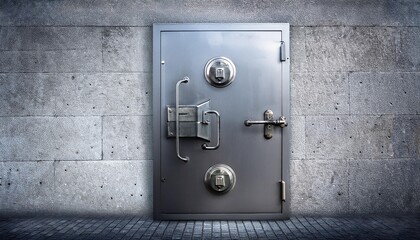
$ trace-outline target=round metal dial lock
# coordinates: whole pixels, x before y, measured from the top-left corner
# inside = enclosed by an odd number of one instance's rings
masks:
[[[224,193],[228,192],[234,188],[236,181],[236,175],[232,168],[227,165],[223,164],[216,164],[208,169],[205,175],[204,180],[206,186],[211,190],[220,193]]]
[[[213,86],[218,87],[225,87],[232,83],[235,78],[236,72],[236,68],[233,62],[229,59],[225,57],[216,57],[211,59],[207,62],[207,63],[204,70],[204,74],[207,81],[209,83]]]

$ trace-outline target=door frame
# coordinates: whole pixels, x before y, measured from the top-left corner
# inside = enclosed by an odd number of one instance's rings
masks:
[[[153,212],[154,219],[178,220],[205,220],[228,219],[232,220],[247,219],[251,220],[264,219],[286,219],[290,217],[290,176],[289,172],[290,166],[290,64],[290,31],[289,23],[215,23],[171,24],[163,24],[155,23],[153,26],[153,136]],[[283,212],[279,213],[237,213],[215,214],[167,214],[163,213],[160,205],[161,195],[161,136],[163,136],[161,130],[161,122],[165,120],[161,113],[161,32],[182,32],[185,31],[282,31],[282,40],[285,45],[284,49],[286,54],[286,59],[282,62],[281,67],[282,91],[281,95],[282,99],[282,113],[278,113],[287,118],[289,126],[282,129],[281,153],[282,169],[282,181],[286,181],[286,195],[283,204]]]

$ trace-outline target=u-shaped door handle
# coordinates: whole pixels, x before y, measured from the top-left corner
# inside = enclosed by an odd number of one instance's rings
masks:
[[[189,157],[188,156],[182,157],[180,154],[180,133],[179,114],[179,87],[181,83],[187,83],[189,82],[189,78],[188,77],[184,77],[183,79],[177,82],[176,87],[175,95],[176,104],[175,108],[176,112],[176,120],[175,124],[176,132],[176,147],[177,157],[181,160],[185,162],[187,162],[189,161]]]
[[[180,127],[181,129],[180,122],[180,107],[179,100],[180,96],[179,91],[180,85],[183,83],[188,83],[190,79],[187,76],[180,80],[176,83],[175,96],[175,127],[176,135],[176,149],[177,157],[181,160],[185,162],[189,162],[189,157],[187,156],[181,156],[180,151]],[[196,122],[204,125],[208,125],[209,123],[206,119],[206,115],[209,114],[215,114],[217,117],[217,137],[216,144],[213,146],[208,146],[207,143],[202,144],[202,149],[205,150],[213,150],[217,149],[220,145],[220,115],[217,111],[213,110],[203,110],[201,118],[201,122]],[[197,121],[199,117],[200,116],[197,116]],[[209,141],[211,139],[205,139]]]
[[[203,119],[202,123],[207,124],[209,123],[205,120],[205,115],[207,115],[209,113],[215,114],[216,115],[218,120],[217,125],[217,129],[218,134],[217,141],[215,146],[211,146],[211,147],[207,145],[207,143],[202,144],[202,148],[206,150],[213,150],[217,149],[220,145],[220,115],[217,111],[213,110],[208,110],[203,112]]]

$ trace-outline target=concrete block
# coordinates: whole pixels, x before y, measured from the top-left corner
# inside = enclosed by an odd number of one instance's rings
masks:
[[[152,161],[144,161],[135,160],[131,161],[64,161],[56,162],[55,175],[56,173],[55,192],[56,213],[96,214],[131,214],[129,215],[141,214],[150,215],[152,210]]]
[[[387,115],[379,115],[377,116],[352,116],[349,118],[350,130],[350,135],[347,137],[350,141],[351,155],[349,156],[360,159],[375,158],[373,159],[391,158],[395,157],[393,146],[394,147],[392,139],[395,137],[394,120],[393,116]],[[343,136],[344,139],[347,136]]]
[[[350,73],[349,77],[350,87],[350,98],[351,114],[420,114],[420,73]]]
[[[54,80],[52,75],[44,74],[0,74],[0,116],[17,116],[40,115],[53,115],[54,113],[56,101]]]
[[[358,27],[351,30],[350,29],[351,35],[348,36],[346,49],[348,58],[348,69],[351,71],[391,71],[399,68],[396,61],[394,48],[396,48],[395,39],[398,34],[396,28],[382,27]]]
[[[350,125],[348,116],[307,116],[305,124],[305,145],[306,157],[309,159],[346,159],[353,155],[352,143]]]
[[[398,37],[396,41],[397,51],[396,58],[397,56],[397,62],[400,68],[409,71],[418,71],[420,68],[420,48],[418,47],[420,44],[420,27],[408,27],[406,28],[398,28],[399,33]]]
[[[401,148],[399,142],[393,143],[395,138],[397,142],[399,137],[395,136],[399,133],[395,131],[393,116],[389,115],[375,116],[364,116],[310,116],[306,117],[306,137],[305,141],[306,157],[309,159],[336,159],[359,158],[391,158],[395,157],[395,148]],[[411,142],[414,137],[410,134],[404,138]],[[407,144],[411,148],[410,152],[414,153],[413,144]]]
[[[92,49],[101,50],[101,28],[97,27],[2,27],[0,30],[0,51],[9,51],[13,50],[18,51],[46,51],[69,50],[87,50]]]
[[[303,116],[292,116],[290,120],[289,128],[290,126],[291,128],[291,159],[305,159],[305,117]]]
[[[53,206],[54,196],[53,192],[54,188],[54,167],[52,161],[36,161],[34,162],[0,162],[0,216],[2,212],[6,214],[46,212],[53,212]]]
[[[306,29],[306,48],[309,71],[390,71],[398,69],[395,56],[395,39],[398,33],[395,28],[385,27],[310,27]]]
[[[63,74],[57,75],[56,81],[57,81],[55,92],[56,104],[55,114],[60,115],[134,115],[150,115],[152,103],[152,78],[151,74],[145,73],[136,73],[134,74]]]
[[[338,114],[349,114],[349,100],[348,81],[347,74],[335,72],[336,73],[326,72],[324,73],[314,72],[308,73],[292,73],[291,78],[291,104],[292,114],[297,115],[312,115],[327,114],[331,115]]]
[[[343,116],[330,116],[306,117],[306,137],[305,142],[306,158],[311,159],[341,159],[354,158],[358,159],[379,158],[400,158],[405,157],[418,158],[420,153],[420,117],[417,115],[402,115],[398,116],[386,115],[360,115],[347,117]]]
[[[5,161],[12,160],[73,160],[96,159],[101,159],[101,128],[102,126],[100,117],[4,117],[0,119],[0,159]]]
[[[103,53],[104,71],[115,72],[152,72],[152,32],[151,28],[141,27],[143,28],[123,27],[108,27],[103,30]]]
[[[357,0],[350,3],[345,1],[335,2],[324,0],[309,2],[304,0],[288,1],[255,1],[251,0],[239,1],[212,1],[198,2],[193,0],[183,1],[142,1],[130,0],[121,2],[101,1],[89,1],[75,0],[64,4],[60,1],[45,1],[27,2],[5,1],[1,4],[0,22],[2,26],[49,25],[67,26],[71,25],[122,26],[149,26],[155,22],[289,22],[294,25],[306,25],[311,26],[318,25],[397,26],[418,26],[420,21],[419,17],[418,2],[414,0],[404,1],[371,1]]]
[[[388,115],[384,115],[380,116],[352,116],[350,119],[351,138],[352,142],[350,146],[353,151],[352,156],[355,158],[365,159],[370,158],[391,158],[414,157],[419,158],[420,154],[420,116],[416,115],[398,115],[394,116]]]
[[[1,51],[0,58],[0,72],[97,72],[102,70],[101,51],[99,50],[89,50],[62,50],[40,51],[35,50],[27,51]]]
[[[307,71],[308,65],[306,55],[306,31],[304,27],[291,27],[290,30],[290,51],[291,71],[292,73],[305,72]]]
[[[126,74],[83,74],[71,73],[65,74],[11,73],[7,74],[0,74],[0,116],[55,115],[59,116],[68,115],[131,115],[135,114],[140,115],[151,115],[151,89],[152,87],[151,74],[146,73]]]
[[[351,28],[337,27],[311,27],[306,29],[306,49],[308,65],[308,71],[317,71],[321,72],[332,71],[348,71],[348,60],[346,46],[347,39],[350,34],[349,29]]]
[[[152,159],[152,116],[105,116],[103,119],[103,159],[133,159],[148,160]]]
[[[29,27],[7,28],[0,28],[0,72],[93,72],[102,70],[102,62],[101,33],[100,28],[84,27],[37,27],[33,28]]]
[[[352,140],[351,147],[353,151],[353,157],[362,159],[371,158],[386,158],[419,157],[420,147],[420,141],[419,137],[420,131],[420,116],[416,115],[398,115],[394,116],[390,115],[382,115],[380,116],[352,116],[350,119],[350,125]]]
[[[419,209],[419,195],[414,193],[419,190],[420,169],[418,159],[383,159],[379,160],[365,159],[353,160],[349,161],[349,185],[350,213],[416,213],[414,209]]]
[[[290,177],[291,175],[291,208],[293,214],[323,214],[344,214],[348,213],[348,199],[347,160],[313,160],[309,161],[305,160],[296,160],[291,162]]]
[[[393,148],[394,156],[400,158],[415,158],[420,161],[420,115],[396,115],[393,119],[393,131],[391,136],[391,140]]]

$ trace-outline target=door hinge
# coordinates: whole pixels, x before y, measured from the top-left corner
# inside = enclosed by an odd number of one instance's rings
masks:
[[[285,43],[286,42],[282,41],[280,43],[280,61],[282,62],[286,61],[287,57],[286,59],[286,50]]]
[[[280,195],[281,201],[286,201],[286,185],[285,181],[280,181],[281,187],[281,197]]]

